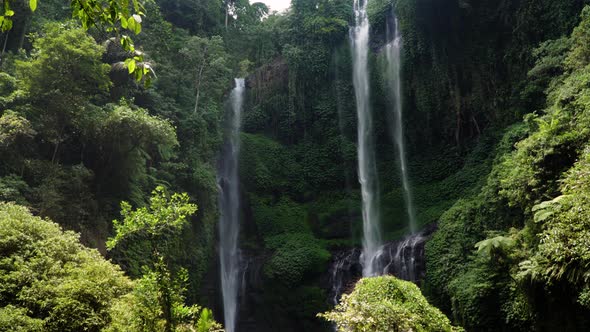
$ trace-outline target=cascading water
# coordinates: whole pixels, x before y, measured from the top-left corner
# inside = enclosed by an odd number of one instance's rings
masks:
[[[391,274],[401,279],[414,282],[418,282],[421,277],[420,272],[425,269],[418,267],[418,260],[423,258],[424,254],[424,245],[428,237],[418,233],[409,236],[398,243],[384,246],[381,254],[379,260],[386,264],[381,274],[387,275]]]
[[[220,210],[219,231],[221,278],[225,331],[234,332],[237,315],[238,294],[240,286],[240,254],[238,246],[240,201],[239,200],[239,183],[238,166],[240,146],[240,137],[241,119],[245,87],[245,81],[241,78],[235,78],[235,86],[230,95],[230,111],[227,118],[228,136],[223,148],[218,175],[218,184],[220,188],[219,205]]]
[[[416,283],[423,279],[425,271],[424,248],[425,244],[431,232],[435,230],[431,228],[411,235],[401,240],[387,243],[380,247],[375,257],[374,266],[377,269],[376,274],[383,275],[393,275],[401,279],[411,281]],[[342,294],[351,290],[358,279],[362,277],[363,263],[357,248],[335,253],[329,270],[330,299],[333,304],[337,304]]]
[[[358,176],[361,187],[362,199],[363,239],[363,250],[361,256],[361,260],[363,268],[363,276],[372,276],[377,274],[378,270],[375,265],[375,259],[381,244],[377,193],[378,189],[376,164],[374,148],[372,140],[373,134],[373,128],[370,104],[368,69],[369,41],[369,32],[370,28],[366,9],[368,0],[354,0],[355,26],[350,28],[350,34],[353,63],[353,84],[355,93],[358,124],[357,134],[358,164]]]
[[[408,223],[410,231],[413,235],[417,230],[416,219],[411,190],[408,178],[408,174],[403,131],[402,94],[401,73],[401,53],[402,39],[397,18],[393,14],[394,20],[394,37],[391,42],[386,45],[386,56],[388,67],[388,79],[392,94],[392,103],[393,121],[390,132],[398,153],[399,162],[402,184],[408,217]],[[388,33],[393,29],[387,28]]]
[[[331,302],[335,305],[339,302],[340,297],[349,286],[348,284],[351,280],[355,280],[355,278],[362,270],[356,269],[359,263],[360,252],[356,247],[351,250],[341,252],[336,254],[329,270],[330,275],[331,295],[332,295]]]

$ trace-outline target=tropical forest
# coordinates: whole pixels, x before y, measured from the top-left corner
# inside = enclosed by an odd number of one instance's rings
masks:
[[[590,0],[1,0],[0,11],[0,332],[330,332],[590,331]]]

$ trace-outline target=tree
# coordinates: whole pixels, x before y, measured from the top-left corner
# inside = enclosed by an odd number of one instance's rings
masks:
[[[146,270],[145,275],[137,281],[132,292],[116,301],[111,310],[112,322],[104,332],[145,332],[164,331],[167,327],[167,321],[162,319],[161,296],[161,291],[163,284],[170,290],[172,308],[174,323],[173,331],[219,332],[223,332],[221,325],[214,320],[210,310],[196,305],[186,306],[184,297],[188,275],[185,270],[178,274],[177,278],[173,279],[169,271],[165,270],[158,272]]]
[[[178,145],[175,129],[169,121],[149,114],[146,110],[123,102],[119,105],[107,104],[102,110],[86,115],[82,126],[87,129],[81,144],[86,147],[86,162],[93,165],[97,180],[102,192],[111,194],[119,200],[127,199],[134,203],[139,204],[145,201],[145,193],[153,186],[150,176],[150,169],[160,161],[167,161],[174,155],[174,150]]]
[[[26,147],[28,147],[36,133],[32,128],[31,124],[28,120],[17,113],[9,110],[6,110],[0,117],[0,157],[5,161],[0,169],[0,172],[13,171],[22,171],[23,161],[26,157]]]
[[[126,202],[121,202],[123,221],[114,220],[113,223],[116,235],[107,241],[107,248],[112,249],[122,241],[134,234],[141,233],[147,237],[153,246],[156,257],[160,255],[158,251],[162,244],[168,234],[177,235],[187,223],[187,217],[193,215],[197,210],[197,205],[189,203],[189,198],[186,193],[180,194],[176,193],[170,196],[162,186],[158,186],[152,193],[149,207],[143,207],[133,210],[130,204]]]
[[[410,282],[400,280],[392,276],[385,276],[381,277],[364,278],[357,283],[352,293],[348,295],[343,295],[341,301],[332,311],[320,314],[318,316],[335,323],[339,331],[362,332],[366,331],[381,332],[398,331],[402,332],[411,331],[462,331],[461,328],[453,327],[446,316],[437,309],[429,304],[416,285]]]
[[[105,50],[81,29],[61,24],[51,24],[46,26],[44,35],[36,37],[33,43],[35,50],[30,61],[16,61],[17,76],[30,101],[30,107],[28,111],[36,128],[43,137],[54,145],[51,162],[57,162],[59,147],[68,138],[68,134],[80,130],[80,118],[90,110],[90,101],[105,95],[111,84],[108,77],[109,65],[102,63],[101,58]]]
[[[207,96],[209,100],[218,102],[222,99],[221,96],[222,92],[227,85],[229,75],[229,71],[227,67],[227,55],[224,46],[224,42],[222,38],[218,36],[214,36],[209,39],[192,36],[185,42],[185,46],[179,51],[180,56],[187,69],[190,69],[195,73],[189,76],[193,78],[195,95],[194,113],[197,113],[199,109],[199,98],[203,95]]]
[[[149,207],[143,207],[133,210],[130,204],[126,202],[121,202],[123,221],[114,220],[115,236],[109,239],[107,243],[107,248],[112,249],[123,241],[138,235],[147,238],[152,248],[151,265],[144,267],[144,273],[133,293],[120,306],[114,311],[124,315],[130,303],[133,311],[126,316],[131,316],[119,323],[120,327],[112,326],[113,331],[127,330],[132,327],[138,331],[164,331],[168,332],[182,330],[184,326],[197,325],[200,318],[209,331],[219,330],[219,325],[210,319],[209,311],[202,310],[196,305],[188,306],[184,304],[188,275],[186,269],[181,269],[174,275],[168,266],[168,258],[165,253],[165,243],[171,237],[178,236],[180,232],[187,224],[187,219],[197,211],[197,205],[190,203],[187,193],[169,195],[163,187],[159,186],[152,193]],[[132,323],[126,325],[127,320]]]
[[[69,231],[65,232],[55,223],[33,216],[27,208],[14,204],[0,202],[0,331],[98,331],[110,322],[109,307],[113,302],[131,290],[132,283],[123,273],[119,267],[105,260],[97,250],[84,247],[79,241],[79,235]]]

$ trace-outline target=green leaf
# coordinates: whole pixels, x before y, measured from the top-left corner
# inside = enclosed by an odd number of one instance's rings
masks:
[[[537,223],[543,222],[553,215],[554,213],[554,211],[548,210],[542,210],[535,213],[534,218],[534,222]]]
[[[475,244],[475,249],[476,247],[478,253],[483,253],[487,255],[490,255],[494,249],[506,249],[511,247],[515,244],[515,240],[512,238],[504,236],[498,236],[486,239]]]
[[[139,2],[137,0],[133,0],[132,3],[133,3],[133,7],[136,12],[139,11]]]
[[[143,77],[143,72],[140,70],[136,70],[138,71],[135,71],[136,80],[138,81],[142,81],[141,80]]]
[[[135,31],[135,29],[136,21],[132,18],[134,17],[129,17],[127,20],[127,28],[131,31]]]
[[[35,11],[37,7],[37,0],[29,0],[29,4],[31,11]]]
[[[139,34],[141,31],[141,24],[136,22],[134,29],[135,34]]]
[[[2,18],[1,21],[2,22],[1,31],[3,32],[7,31],[11,29],[13,24],[12,20],[8,17],[0,16]]]
[[[130,74],[134,72],[136,68],[136,61],[133,59],[128,59],[130,60],[125,62],[127,62],[128,73],[129,71]]]
[[[127,29],[128,25],[128,21],[123,17],[122,16],[120,20],[121,22],[121,26],[123,29]]]
[[[6,12],[5,10],[4,16],[9,17],[13,16],[16,13],[12,10],[7,10]]]

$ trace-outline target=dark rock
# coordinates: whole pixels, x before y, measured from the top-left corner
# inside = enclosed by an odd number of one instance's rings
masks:
[[[382,271],[381,275],[393,275],[401,279],[411,281],[418,284],[423,280],[426,271],[426,267],[424,254],[425,244],[432,234],[436,229],[436,225],[430,225],[420,232],[406,237],[400,240],[387,243],[381,248],[377,258],[378,262],[378,269]],[[349,293],[353,289],[355,284],[362,276],[362,266],[360,262],[361,249],[357,248],[338,250],[333,253],[333,259],[329,269],[327,278],[325,278],[323,284],[330,293],[329,303],[333,304],[337,303],[342,294]]]

